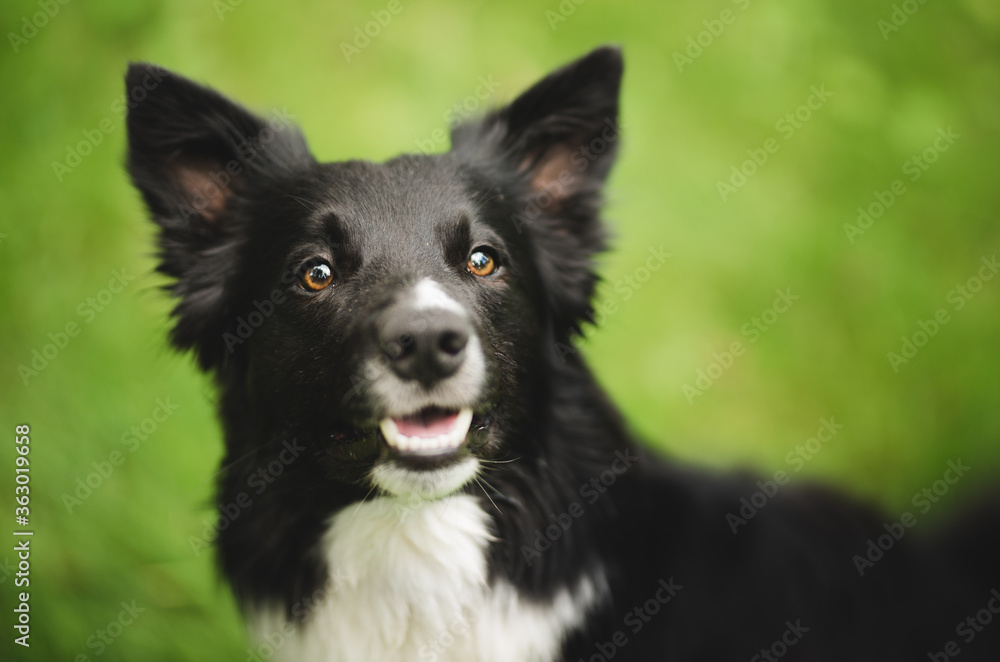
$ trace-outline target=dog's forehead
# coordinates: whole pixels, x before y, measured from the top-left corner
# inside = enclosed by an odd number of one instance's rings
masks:
[[[326,164],[318,193],[325,217],[336,219],[343,231],[370,234],[374,230],[406,232],[415,235],[434,233],[441,224],[453,224],[464,219],[472,220],[477,214],[476,194],[459,168],[444,158],[432,156],[405,156],[383,163],[356,161]]]

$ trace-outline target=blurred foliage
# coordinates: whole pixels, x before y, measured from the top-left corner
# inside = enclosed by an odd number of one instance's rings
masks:
[[[152,230],[121,166],[124,133],[117,107],[127,60],[150,60],[211,84],[262,112],[285,109],[299,121],[320,159],[385,158],[418,148],[445,126],[452,104],[474,93],[480,77],[493,77],[501,103],[550,69],[604,42],[623,45],[627,63],[623,95],[624,146],[609,185],[608,217],[615,235],[614,250],[602,258],[602,325],[580,342],[599,375],[641,435],[676,457],[720,467],[745,464],[767,473],[790,467],[785,457],[831,417],[844,426],[801,471],[894,508],[906,507],[912,494],[942,475],[947,460],[960,457],[983,479],[996,470],[1000,435],[1000,278],[991,278],[957,311],[952,289],[976,276],[982,259],[1000,252],[998,153],[1000,146],[1000,5],[990,0],[929,3],[814,0],[632,3],[402,1],[401,10],[349,59],[344,48],[390,3],[100,0],[62,4],[19,0],[2,4],[0,208],[0,422],[31,424],[33,481],[32,660],[246,660],[241,623],[208,553],[194,554],[189,543],[211,520],[212,478],[222,451],[210,385],[187,358],[166,349],[168,301],[152,271]],[[942,307],[950,320],[896,372],[887,357]],[[27,384],[18,371],[72,322],[80,331]],[[849,238],[845,227],[898,181],[906,188],[864,232]],[[65,505],[89,474],[103,470],[116,450],[121,461],[79,505]],[[95,643],[130,601],[146,611],[109,643]],[[9,547],[0,554],[6,623],[15,558]],[[731,178],[733,166],[756,171],[723,201],[718,182]],[[785,313],[767,313],[779,288],[799,297]],[[178,409],[150,429],[157,399],[169,399]],[[672,254],[656,271],[643,272],[651,247]],[[924,154],[948,127],[958,136],[943,152]],[[703,394],[689,397],[700,370],[717,377]],[[120,294],[103,293],[118,270],[131,279]],[[771,138],[777,146],[757,168],[745,165]],[[14,451],[3,444],[4,485],[9,485]],[[913,156],[936,159],[911,182]],[[69,172],[55,172],[75,151],[88,151]],[[735,341],[745,349],[727,368],[724,354]],[[804,111],[814,87],[831,95]],[[130,428],[146,423],[145,440],[137,444]],[[12,488],[4,488],[0,503],[10,513]]]

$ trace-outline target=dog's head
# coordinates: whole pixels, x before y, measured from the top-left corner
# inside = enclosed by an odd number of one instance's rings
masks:
[[[336,483],[406,496],[436,497],[462,488],[486,461],[536,452],[546,420],[550,367],[564,355],[570,338],[591,315],[590,300],[595,284],[591,258],[604,244],[598,214],[600,189],[612,163],[619,138],[617,106],[622,63],[619,51],[604,47],[548,76],[503,108],[452,129],[452,149],[445,154],[403,156],[381,164],[360,161],[317,163],[297,130],[284,119],[265,121],[215,92],[152,65],[133,65],[127,73],[129,170],[160,230],[160,271],[170,276],[176,298],[174,344],[195,352],[202,367],[215,373],[223,391],[222,413],[231,445],[281,448],[281,440],[296,439],[307,447],[314,466]]]

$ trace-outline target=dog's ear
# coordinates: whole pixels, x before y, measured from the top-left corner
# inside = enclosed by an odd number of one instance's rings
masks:
[[[591,298],[597,279],[592,270],[593,255],[604,248],[605,236],[599,217],[601,188],[613,163],[619,142],[618,101],[623,68],[621,51],[612,47],[603,47],[551,73],[507,105],[481,119],[457,126],[452,134],[452,152],[487,169],[491,177],[513,184],[516,209],[511,220],[519,232],[530,232],[539,256],[538,262],[548,290],[556,332],[563,336],[578,331],[582,321],[592,321]]]
[[[155,223],[160,227],[158,270],[175,279],[170,289],[179,300],[173,314],[177,321],[171,338],[179,348],[195,348],[203,368],[215,367],[221,357],[219,347],[228,314],[224,295],[235,268],[243,220],[240,210],[254,193],[266,188],[269,181],[314,163],[301,134],[282,117],[267,122],[214,91],[151,64],[131,64],[126,75],[128,169],[133,182],[142,195]]]

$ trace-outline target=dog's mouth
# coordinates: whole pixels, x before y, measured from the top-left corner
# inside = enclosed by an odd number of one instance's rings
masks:
[[[434,406],[429,406],[409,415],[400,417],[386,417],[379,422],[379,427],[386,444],[394,454],[402,456],[430,457],[451,455],[460,449],[466,443],[473,420],[473,412],[470,408],[450,409]]]
[[[404,415],[390,415],[379,420],[374,440],[377,446],[376,456],[368,474],[370,481],[384,493],[406,498],[435,499],[454,493],[472,480],[480,469],[480,456],[491,444],[492,415],[488,412],[475,413],[471,407],[428,405]],[[366,439],[372,440],[370,432]]]

